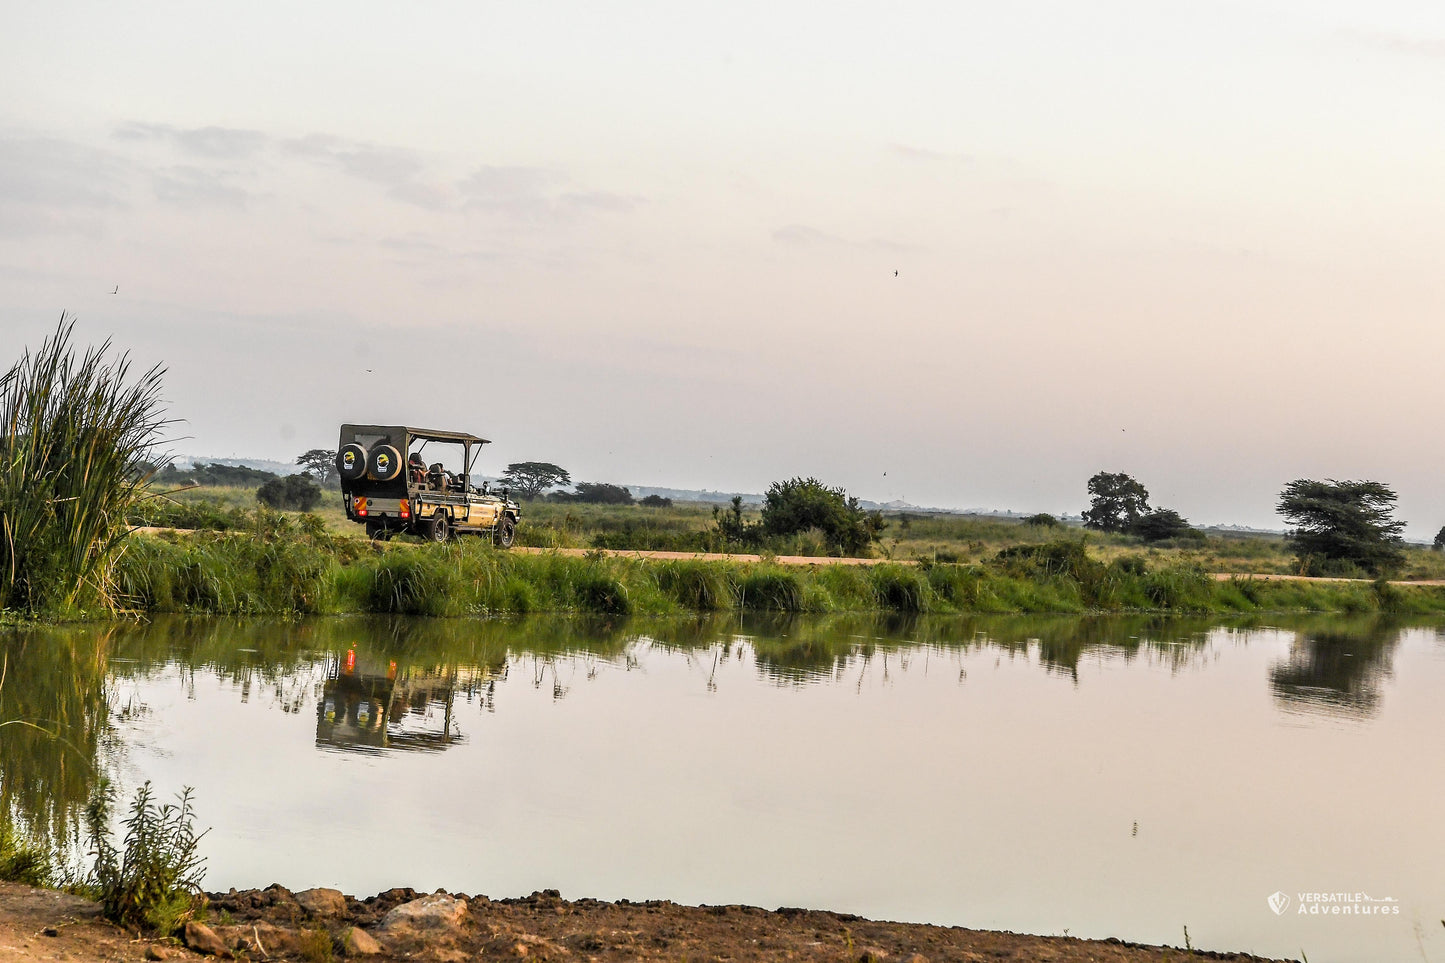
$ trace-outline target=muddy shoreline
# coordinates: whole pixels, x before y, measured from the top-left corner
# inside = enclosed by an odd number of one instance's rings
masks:
[[[119,930],[101,920],[96,905],[58,892],[0,883],[0,958],[11,960],[66,960],[77,963],[221,957],[249,960],[363,959],[385,963],[403,960],[442,963],[497,959],[567,960],[571,961],[692,960],[906,961],[913,963],[1008,961],[1051,961],[1055,963],[1140,963],[1202,959],[1257,963],[1275,963],[1253,955],[1136,944],[1116,939],[1090,940],[869,920],[850,914],[787,907],[771,910],[747,906],[683,906],[667,901],[564,900],[552,889],[513,900],[396,888],[361,900],[325,888],[294,893],[282,887],[209,894],[207,907],[180,939],[148,939]]]

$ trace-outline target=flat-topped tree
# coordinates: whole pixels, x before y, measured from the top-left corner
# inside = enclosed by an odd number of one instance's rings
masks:
[[[552,463],[529,461],[508,464],[499,479],[521,497],[534,500],[550,489],[571,484],[571,479],[568,471]]]
[[[1373,481],[1349,481],[1297,479],[1282,489],[1277,510],[1293,527],[1287,534],[1287,539],[1299,560],[1303,574],[1322,575],[1352,574],[1352,568],[1374,575],[1386,574],[1399,566],[1403,560],[1401,548],[1404,523],[1393,518],[1397,494],[1386,485]]]
[[[311,449],[296,458],[295,464],[302,467],[302,473],[312,476],[318,484],[324,485],[335,476],[335,464],[337,452],[333,449]]]

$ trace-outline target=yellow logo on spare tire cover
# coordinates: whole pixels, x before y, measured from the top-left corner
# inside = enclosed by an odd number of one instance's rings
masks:
[[[344,460],[345,464],[348,468],[353,466],[355,462],[355,453],[350,451],[344,452]]]
[[[383,453],[378,455],[377,460],[377,465],[379,470],[384,473],[388,470],[390,461],[389,457]]]

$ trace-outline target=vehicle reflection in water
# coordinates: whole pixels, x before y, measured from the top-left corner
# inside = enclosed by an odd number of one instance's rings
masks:
[[[506,666],[463,666],[399,667],[395,659],[385,659],[352,649],[327,655],[327,671],[317,703],[316,745],[321,749],[372,751],[393,750],[440,751],[467,740],[457,724],[454,709],[458,690],[472,696],[482,690],[484,703],[489,700],[498,678],[505,678]]]

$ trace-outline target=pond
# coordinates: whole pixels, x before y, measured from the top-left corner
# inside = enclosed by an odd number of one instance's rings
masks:
[[[0,715],[62,725],[65,743],[14,726],[0,731],[0,792],[20,820],[65,836],[100,773],[127,793],[148,779],[163,796],[194,786],[211,888],[333,886],[361,896],[398,885],[512,897],[551,887],[567,896],[825,908],[890,919],[1182,945],[1227,950],[1322,960],[1445,959],[1445,821],[1439,817],[1445,735],[1445,633],[1436,625],[1334,617],[1227,623],[1149,618],[890,619],[830,617],[607,624],[547,619],[517,621],[332,619],[293,623],[162,620],[150,624],[53,628],[7,635]]]

